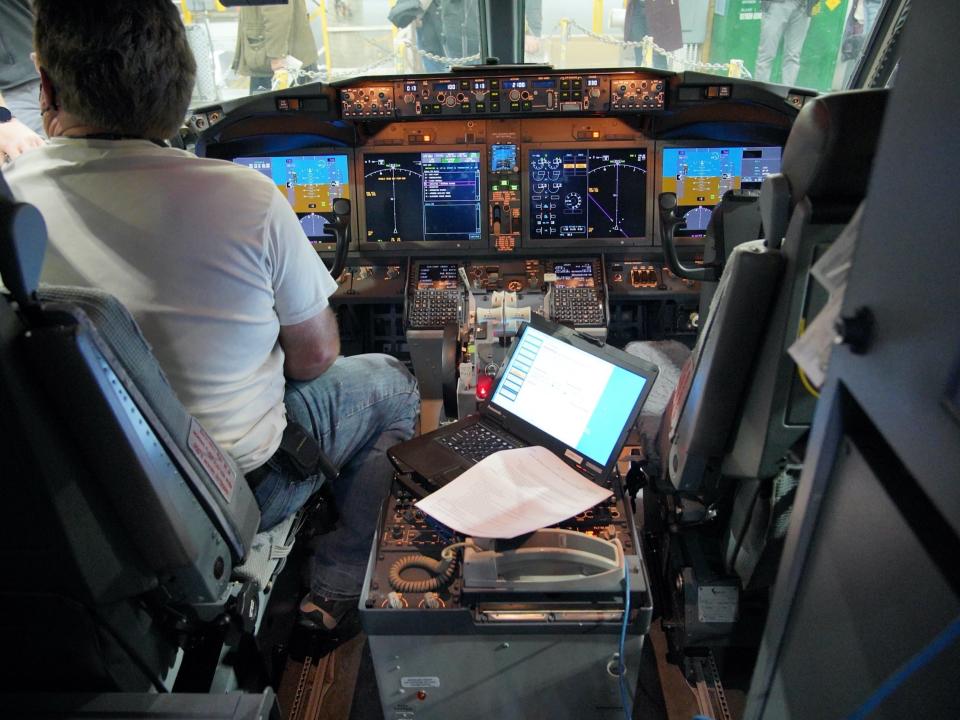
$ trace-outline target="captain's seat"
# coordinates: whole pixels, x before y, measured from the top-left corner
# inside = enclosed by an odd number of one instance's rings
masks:
[[[236,466],[178,401],[131,316],[113,297],[91,289],[37,287],[47,239],[43,219],[33,206],[14,202],[0,174],[0,272],[6,290],[0,297],[0,455],[4,464],[0,529],[0,628],[9,660],[0,679],[0,691],[170,691],[186,644],[212,622],[236,624],[241,632],[251,632],[260,615],[263,587],[272,575],[261,555],[278,560],[274,545],[284,545],[293,519],[268,536],[256,535],[260,514],[252,493]]]

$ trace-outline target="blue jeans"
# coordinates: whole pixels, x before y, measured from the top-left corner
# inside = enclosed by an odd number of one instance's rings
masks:
[[[285,402],[288,418],[311,432],[340,471],[339,479],[331,485],[340,519],[332,531],[315,539],[310,588],[314,594],[333,599],[349,599],[359,595],[381,504],[389,492],[393,471],[385,450],[412,437],[419,408],[419,395],[416,382],[400,361],[387,355],[368,354],[338,359],[323,375],[311,381],[287,383]],[[268,463],[269,471],[256,486],[254,493],[261,510],[261,529],[268,529],[299,509],[324,481],[320,476],[301,481],[272,458]]]

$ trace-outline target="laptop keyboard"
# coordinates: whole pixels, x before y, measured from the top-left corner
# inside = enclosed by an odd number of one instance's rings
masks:
[[[464,457],[476,462],[498,451],[522,446],[519,441],[515,441],[496,434],[479,423],[475,423],[467,426],[455,432],[436,439],[436,441]]]

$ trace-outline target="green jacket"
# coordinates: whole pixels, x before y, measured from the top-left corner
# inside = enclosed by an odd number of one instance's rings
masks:
[[[239,75],[268,76],[273,74],[270,62],[271,58],[281,58],[291,55],[308,66],[317,64],[318,50],[309,22],[305,0],[290,0],[287,5],[242,7],[240,10],[236,51],[233,67]]]

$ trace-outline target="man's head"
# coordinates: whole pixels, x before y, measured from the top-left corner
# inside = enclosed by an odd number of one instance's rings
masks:
[[[35,46],[42,84],[41,108],[47,123],[61,111],[83,125],[100,131],[153,139],[171,137],[183,121],[193,88],[196,66],[187,42],[184,27],[172,0],[34,0],[35,22]]]

